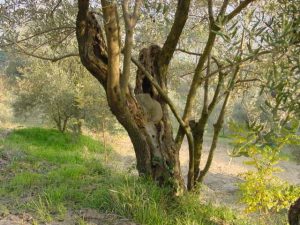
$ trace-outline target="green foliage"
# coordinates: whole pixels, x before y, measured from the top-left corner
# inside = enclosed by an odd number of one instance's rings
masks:
[[[9,91],[7,87],[7,82],[8,84],[6,77],[0,74],[0,114],[0,127],[1,125],[3,126],[10,121],[12,117],[11,100],[11,92]]]
[[[248,213],[254,212],[258,212],[261,214],[266,214],[272,212],[280,212],[281,210],[288,209],[293,202],[299,197],[300,193],[300,188],[291,185],[283,181],[277,177],[272,175],[268,169],[264,169],[258,171],[245,173],[241,176],[245,179],[245,182],[239,185],[242,197],[241,198],[241,202],[247,204],[246,211]]]
[[[63,134],[55,130],[36,128],[29,129],[15,130],[6,139],[1,141],[0,155],[9,160],[8,164],[3,167],[4,174],[0,176],[0,201],[4,198],[9,209],[31,212],[38,221],[46,223],[56,220],[63,220],[67,211],[88,208],[115,213],[133,220],[141,224],[182,225],[239,224],[248,224],[236,216],[231,210],[222,207],[218,208],[211,205],[200,204],[198,194],[190,194],[177,198],[173,198],[168,195],[169,190],[157,186],[147,179],[130,176],[112,170],[102,164],[104,157],[102,144],[88,137],[82,135],[74,142],[70,133]],[[113,160],[114,155],[110,155],[108,159]],[[85,224],[83,219],[80,224]]]
[[[11,77],[18,77],[22,75],[22,71],[21,73],[20,68],[24,66],[25,64],[25,60],[21,57],[16,56],[14,55],[15,56],[10,56],[10,59],[8,60],[8,64],[5,71],[5,74]]]
[[[258,126],[252,126],[252,130],[241,124],[237,124],[231,123],[231,129],[234,133],[233,138],[233,143],[235,147],[232,153],[233,156],[245,155],[250,159],[244,163],[247,165],[253,166],[255,170],[241,174],[245,181],[239,185],[241,193],[241,201],[247,205],[246,212],[258,212],[262,214],[265,214],[273,212],[278,212],[284,209],[288,209],[291,204],[300,196],[300,187],[295,187],[287,183],[276,177],[275,173],[280,172],[280,168],[276,167],[276,166],[282,158],[280,153],[283,146],[292,142],[299,138],[291,132],[284,132],[285,128],[281,130],[280,136],[271,131],[268,133],[262,133],[262,127]]]
[[[97,83],[79,63],[78,59],[70,59],[62,61],[58,64],[37,60],[32,61],[31,64],[21,70],[24,75],[18,81],[18,88],[16,91],[16,99],[13,105],[16,116],[29,116],[33,112],[43,118],[53,122],[59,130],[64,132],[68,127],[75,131],[80,132],[82,124],[85,121],[87,125],[93,126],[95,124],[100,123],[100,120],[104,120],[109,118],[109,114],[104,94]]]

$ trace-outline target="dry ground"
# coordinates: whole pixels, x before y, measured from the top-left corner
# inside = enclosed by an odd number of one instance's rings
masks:
[[[246,165],[243,162],[248,159],[244,157],[232,158],[227,154],[231,149],[227,139],[222,138],[218,145],[210,171],[203,182],[206,184],[205,193],[205,198],[217,204],[224,204],[235,208],[241,206],[237,206],[238,194],[237,183],[241,182],[240,174],[252,168]],[[134,154],[133,147],[128,137],[124,136],[112,136],[106,135],[106,140],[120,156],[120,165],[117,165],[122,169],[130,168],[134,167],[135,158]],[[285,161],[278,164],[284,171],[278,174],[278,176],[292,184],[300,184],[300,165],[298,165],[294,162],[290,161]],[[187,175],[188,157],[188,143],[185,141],[182,146],[180,153],[182,171],[183,175]],[[204,165],[207,156],[211,138],[206,138],[204,145],[204,156],[201,164]]]

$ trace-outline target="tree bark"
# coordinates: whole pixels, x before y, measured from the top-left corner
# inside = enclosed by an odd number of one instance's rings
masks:
[[[291,206],[288,212],[288,220],[290,225],[300,225],[300,198],[298,198]]]
[[[137,170],[141,176],[149,176],[160,185],[172,187],[174,193],[180,194],[184,188],[184,182],[181,175],[179,160],[179,154],[175,147],[170,120],[166,103],[142,72],[139,70],[137,74],[135,94],[150,94],[151,98],[156,101],[161,105],[163,113],[162,120],[156,123],[150,120],[148,115],[143,110],[140,104],[136,101],[135,96],[128,85],[128,91],[121,91],[120,85],[123,74],[120,73],[119,64],[120,49],[118,23],[117,18],[116,7],[107,1],[102,0],[104,16],[109,22],[105,24],[106,34],[106,41],[102,34],[102,30],[94,14],[88,11],[89,0],[79,0],[78,3],[79,8],[76,31],[79,48],[80,57],[83,64],[90,72],[103,86],[107,94],[107,99],[111,110],[121,124],[126,130],[133,144],[137,162]],[[162,79],[159,72],[158,60],[161,50],[159,46],[151,46],[141,51],[140,58],[141,63],[151,74],[157,83],[166,88],[166,78]]]

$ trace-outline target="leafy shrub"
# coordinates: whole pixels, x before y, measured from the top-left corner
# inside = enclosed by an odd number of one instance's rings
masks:
[[[256,171],[249,171],[241,175],[246,180],[242,183],[239,186],[241,193],[241,201],[247,205],[246,212],[259,212],[265,214],[269,212],[278,212],[289,207],[300,195],[300,188],[291,185],[275,176],[274,173],[279,171],[279,168],[273,167],[272,163],[265,163],[269,160],[274,160],[270,157],[265,154],[260,155],[256,154],[251,156],[252,160],[247,162],[247,163],[255,166]]]
[[[247,205],[246,212],[257,212],[264,214],[281,211],[288,208],[300,195],[300,187],[296,187],[291,185],[274,175],[282,170],[276,166],[282,159],[281,150],[285,145],[295,142],[298,138],[291,132],[287,132],[283,129],[277,135],[271,131],[263,135],[260,127],[254,126],[250,129],[240,124],[231,123],[231,128],[234,132],[233,141],[235,147],[233,151],[233,156],[245,155],[250,159],[244,163],[254,167],[256,170],[241,174],[245,181],[239,185],[241,193],[241,201]]]

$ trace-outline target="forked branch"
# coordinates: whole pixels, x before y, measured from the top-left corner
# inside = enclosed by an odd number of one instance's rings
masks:
[[[135,28],[139,13],[142,2],[141,0],[136,0],[134,8],[133,13],[129,13],[129,0],[124,0],[122,5],[123,15],[125,23],[126,34],[125,39],[125,44],[123,52],[124,52],[123,71],[123,73],[121,79],[121,89],[124,94],[128,89],[128,86],[130,74],[130,69],[131,59],[133,44],[133,36],[134,28]]]
[[[162,52],[159,61],[160,66],[164,66],[168,67],[177,45],[181,34],[186,23],[188,16],[190,5],[191,0],[178,0],[177,7],[175,15],[175,18],[170,32],[168,35],[167,39],[162,48]]]

